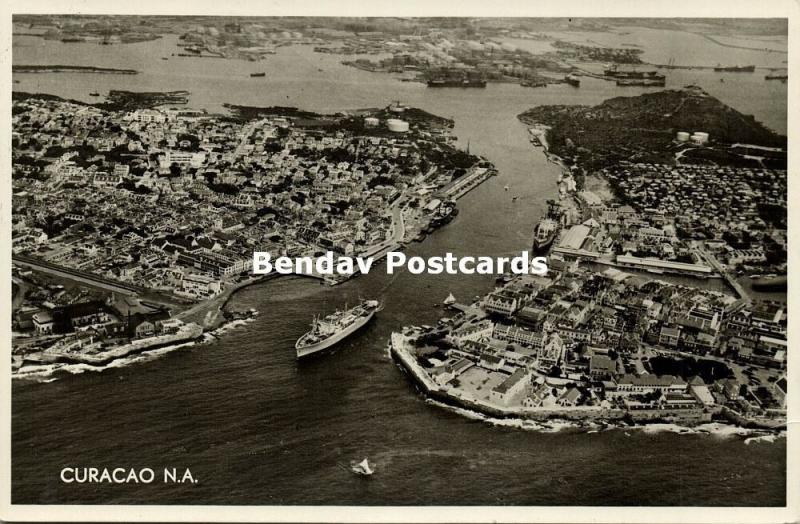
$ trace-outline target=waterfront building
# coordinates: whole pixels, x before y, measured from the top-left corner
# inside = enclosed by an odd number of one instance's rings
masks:
[[[519,307],[518,297],[512,296],[504,292],[497,292],[489,295],[484,302],[483,306],[487,311],[499,314],[503,316],[509,317],[513,315]]]
[[[580,391],[577,387],[572,387],[566,389],[562,395],[556,401],[559,406],[566,407],[575,406],[578,402],[582,395]]]
[[[495,371],[500,370],[504,366],[506,362],[504,358],[491,353],[486,352],[481,354],[479,363],[481,367],[491,370]]]
[[[472,341],[485,340],[493,336],[493,332],[495,331],[495,324],[488,320],[485,319],[481,321],[473,324],[468,324],[453,331],[451,335],[450,335],[452,339],[460,343],[466,341]]]
[[[530,383],[530,375],[528,371],[523,368],[518,368],[509,376],[499,384],[492,389],[490,394],[490,398],[504,405],[508,405],[525,390]]]
[[[617,381],[617,393],[622,394],[637,393],[635,394],[651,393],[658,390],[664,393],[669,392],[682,392],[686,390],[687,386],[686,382],[679,378],[671,375],[655,376],[657,375],[642,375],[640,376],[627,374],[620,377]]]

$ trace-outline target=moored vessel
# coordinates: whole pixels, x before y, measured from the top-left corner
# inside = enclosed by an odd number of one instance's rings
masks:
[[[470,78],[460,79],[435,78],[427,81],[427,87],[465,87],[486,88],[486,81],[481,79],[468,79]]]
[[[562,212],[560,204],[553,200],[548,200],[548,209],[545,216],[536,226],[534,230],[532,249],[536,253],[542,253],[550,247],[558,234],[561,226],[561,218]],[[563,188],[563,183],[558,185]]]
[[[535,229],[533,243],[533,250],[538,253],[539,253],[547,249],[553,242],[559,230],[559,226],[557,222],[551,218],[546,217],[538,223]]]
[[[376,300],[365,300],[353,308],[335,312],[321,319],[315,319],[312,325],[312,329],[299,338],[295,345],[297,358],[305,357],[319,352],[331,347],[354,333],[367,324],[375,314],[384,307]]]
[[[476,72],[469,72],[447,69],[446,68],[434,72],[428,76],[427,83],[427,87],[469,87],[486,88],[486,80],[482,75]]]
[[[749,72],[751,73],[755,71],[755,65],[739,66],[740,65],[730,66],[723,66],[718,64],[718,65],[714,67],[714,71],[719,72]]]
[[[661,87],[665,86],[665,75],[655,75],[647,78],[619,78],[615,81],[617,86],[648,86]]]

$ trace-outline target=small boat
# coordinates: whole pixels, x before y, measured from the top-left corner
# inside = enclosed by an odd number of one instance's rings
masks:
[[[167,60],[170,58],[166,57],[161,57],[162,60]]]
[[[90,96],[97,97],[101,95],[97,92],[93,92],[89,93]]]
[[[518,198],[518,196],[514,196],[513,198],[512,196],[512,202],[516,202]]]
[[[451,305],[455,303],[456,303],[456,299],[452,293],[450,293],[443,302],[443,304],[447,305]]]
[[[351,471],[356,474],[364,476],[369,476],[373,474],[374,470],[369,463],[368,459],[366,457],[360,462],[351,466]]]
[[[257,73],[252,73],[251,72],[250,77],[265,77],[265,72],[261,72]]]
[[[505,185],[504,188],[505,191],[508,191],[510,189],[508,185]]]

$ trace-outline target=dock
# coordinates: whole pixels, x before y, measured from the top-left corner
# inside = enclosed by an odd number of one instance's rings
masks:
[[[457,199],[462,197],[490,177],[497,173],[495,170],[483,167],[474,167],[461,177],[445,186],[436,193],[435,196],[446,199]]]

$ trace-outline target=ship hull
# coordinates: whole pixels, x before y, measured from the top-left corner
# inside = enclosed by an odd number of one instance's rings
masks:
[[[472,81],[438,81],[434,80],[426,82],[428,87],[439,88],[486,88],[486,82],[478,80]]]
[[[305,345],[301,345],[299,340],[296,346],[296,351],[298,359],[310,356],[328,349],[347,338],[367,324],[374,316],[376,312],[373,310],[366,316],[357,320],[352,324],[340,332],[316,343]]]
[[[665,78],[655,78],[653,79],[619,79],[615,82],[617,86],[637,86],[660,87],[665,87]]]
[[[541,254],[550,248],[554,241],[558,233],[558,225],[551,219],[547,218],[538,224],[534,232],[532,248],[535,254]]]
[[[714,67],[714,72],[742,72],[751,73],[755,71],[755,66],[739,66],[741,67],[733,66],[728,67]]]
[[[533,250],[535,254],[540,254],[544,252],[549,248],[550,248],[555,238],[555,234],[543,240],[534,239],[533,246]]]

